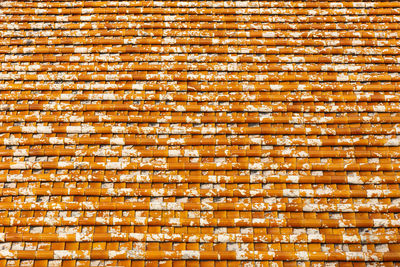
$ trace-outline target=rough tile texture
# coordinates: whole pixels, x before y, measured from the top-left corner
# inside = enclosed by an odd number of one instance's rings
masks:
[[[0,266],[287,266],[400,266],[400,189],[400,103],[400,3],[384,1],[369,2],[297,1],[196,1],[105,1],[32,0],[34,1],[0,1],[0,241]]]

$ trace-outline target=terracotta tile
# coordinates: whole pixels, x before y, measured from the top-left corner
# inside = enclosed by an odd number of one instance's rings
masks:
[[[2,72],[0,76],[0,210],[0,266],[129,266],[133,265],[159,266],[317,266],[329,263],[333,266],[363,266],[373,261],[382,266],[395,266],[399,260],[399,180],[400,161],[399,122],[399,27],[396,19],[398,2],[356,2],[201,1],[95,1],[11,1],[0,3],[0,59]]]

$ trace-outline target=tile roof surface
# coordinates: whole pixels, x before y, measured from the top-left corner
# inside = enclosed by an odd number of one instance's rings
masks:
[[[0,1],[0,266],[400,266],[400,135],[400,2],[382,1],[203,1],[194,0],[176,1],[75,1],[63,0],[27,1]]]

